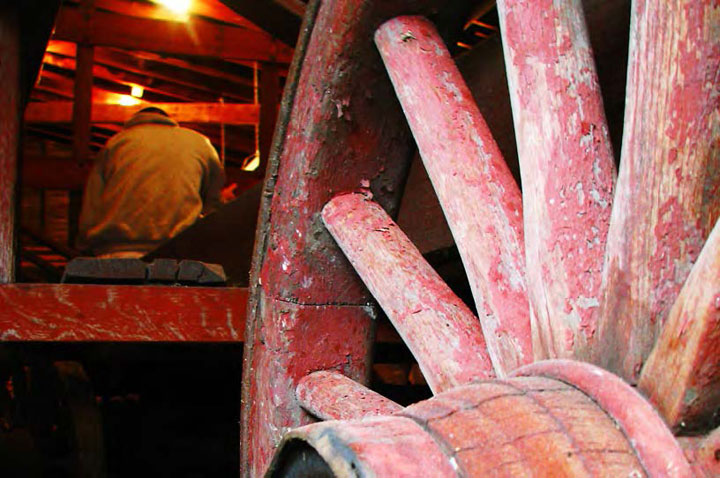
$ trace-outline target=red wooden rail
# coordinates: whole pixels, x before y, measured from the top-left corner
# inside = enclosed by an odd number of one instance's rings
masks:
[[[716,0],[652,0],[633,3],[625,127],[620,168],[608,237],[604,276],[606,290],[593,359],[603,367],[618,373],[628,380],[635,381],[676,298],[720,212],[720,155],[717,150],[720,139],[720,97],[717,93],[717,73],[720,69],[720,17]]]
[[[425,260],[417,249],[379,205],[360,193],[337,196],[324,207],[322,217],[329,230],[368,288],[385,312],[417,360],[431,389],[436,393],[479,379],[491,378],[495,376],[479,321],[468,308],[452,291]]]
[[[601,295],[602,270],[615,175],[614,162],[593,55],[589,42],[581,1],[556,2],[551,0],[528,1],[500,0],[498,4],[506,67],[522,176],[528,292],[535,318],[534,326],[541,343],[540,350],[535,350],[535,358],[572,358],[576,351],[585,350],[595,331]]]
[[[459,250],[472,288],[489,353],[496,371],[500,376],[533,359],[528,302],[525,281],[525,264],[523,251],[522,212],[520,191],[502,157],[501,153],[445,45],[432,24],[421,17],[399,17],[385,23],[376,31],[375,40],[392,81]]]
[[[0,286],[0,341],[151,341],[234,342],[243,340],[248,290],[240,288],[210,288],[155,286],[15,284]]]

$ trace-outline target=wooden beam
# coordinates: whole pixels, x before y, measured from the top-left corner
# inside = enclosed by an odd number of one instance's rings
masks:
[[[140,18],[96,11],[89,21],[85,21],[79,10],[71,7],[66,7],[60,10],[57,21],[54,38],[78,43],[83,42],[98,46],[108,46],[131,50],[142,50],[168,54],[215,57],[268,62],[289,63],[292,57],[292,48],[274,39],[267,33],[246,28],[225,26],[204,20],[195,19],[182,23]]]
[[[0,341],[44,341],[181,342],[238,342],[243,340],[247,291],[243,288],[204,288],[200,287],[26,284],[0,286]]]
[[[10,4],[4,3],[0,5],[0,75],[0,283],[13,282],[15,273],[15,196],[17,184],[17,175],[21,96],[20,73],[20,38],[18,10],[14,2]]]
[[[98,8],[120,14],[131,16],[178,22],[183,22],[186,18],[171,11],[163,6],[155,4],[141,3],[136,1],[116,0],[94,0],[95,6]],[[257,26],[236,13],[231,9],[219,2],[196,1],[191,3],[188,11],[188,15],[195,16],[200,16],[246,28],[256,30],[260,30]]]
[[[212,103],[153,103],[153,105],[163,109],[174,119],[180,123],[223,123],[227,125],[257,125],[259,114],[259,105],[252,104]],[[56,102],[34,103],[28,105],[25,114],[25,121],[29,123],[70,123],[72,119],[72,102]],[[95,103],[92,108],[92,121],[98,123],[124,123],[142,106],[125,106],[117,104]]]

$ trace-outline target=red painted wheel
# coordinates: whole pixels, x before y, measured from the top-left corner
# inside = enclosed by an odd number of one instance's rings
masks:
[[[670,430],[706,429],[720,404],[720,226],[715,225],[720,212],[720,96],[716,95],[720,42],[720,10],[709,0],[637,2],[633,10],[625,130],[618,180],[580,2],[498,1],[523,186],[522,195],[484,119],[433,24],[419,16],[397,17],[382,24],[373,35],[463,260],[478,311],[479,319],[453,294],[387,213],[402,168],[377,157],[398,155],[397,134],[377,104],[387,100],[362,43],[393,7],[378,13],[360,0],[323,2],[314,24],[330,36],[307,36],[305,61],[296,63],[297,87],[287,104],[294,107],[277,148],[281,168],[270,175],[272,227],[259,238],[261,257],[255,261],[256,291],[245,372],[244,458],[249,461],[246,476],[274,476],[501,476],[578,476],[679,477],[704,476],[704,467],[691,465]],[[404,409],[361,386],[370,339],[367,295],[343,262],[320,239],[325,233],[324,225],[415,356],[436,397]],[[381,123],[363,130],[351,119],[368,117]],[[327,422],[296,427],[310,421],[298,406]],[[617,376],[639,386],[654,405]],[[328,164],[347,166],[346,170],[325,170]],[[596,362],[617,375],[576,359]],[[280,444],[271,464],[268,453]],[[345,187],[328,187],[335,178]]]

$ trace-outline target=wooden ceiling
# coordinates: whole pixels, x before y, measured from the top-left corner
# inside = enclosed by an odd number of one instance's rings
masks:
[[[229,171],[238,170],[243,161],[256,152],[256,128],[265,127],[259,134],[271,137],[273,125],[266,120],[277,110],[282,83],[290,62],[305,6],[302,0],[192,0],[187,16],[179,17],[156,0],[67,0],[62,3],[56,18],[54,31],[43,58],[42,67],[25,113],[24,177],[26,184],[39,188],[82,189],[87,168],[82,160],[92,156],[135,110],[147,103],[162,104],[180,123],[205,134],[225,158]],[[74,112],[82,96],[92,103],[90,136],[86,141],[89,151],[85,158],[72,151],[78,140],[77,123],[73,129]],[[261,105],[257,100],[261,87],[273,91],[269,104]],[[92,75],[92,89],[79,87],[84,76]],[[136,93],[142,88],[142,98],[132,97],[134,87]],[[90,52],[90,67],[82,53]]]

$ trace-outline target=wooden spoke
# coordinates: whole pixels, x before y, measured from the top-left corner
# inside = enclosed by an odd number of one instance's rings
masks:
[[[715,1],[707,0],[685,0],[677,1],[653,0],[644,2],[634,2],[622,156],[607,243],[607,252],[604,270],[605,295],[601,305],[601,315],[593,355],[596,363],[635,382],[678,293],[720,213],[720,156],[717,145],[720,140],[720,97],[717,93],[717,73],[720,69],[720,34],[720,12]]]
[[[610,217],[615,170],[601,94],[580,0],[561,2],[543,2],[500,0],[498,6],[523,187],[524,225],[528,291],[534,318],[534,332],[541,340],[535,358],[572,358],[577,351],[585,350],[595,331],[601,292],[602,269],[608,225]]]
[[[493,377],[494,374],[479,322],[462,301],[453,293],[381,207],[361,194],[349,194],[333,198],[323,209],[323,221],[370,291],[388,316],[415,357],[431,389],[437,393],[474,380]]]
[[[499,376],[533,360],[529,312],[525,281],[525,264],[523,251],[522,208],[520,192],[492,136],[456,66],[433,25],[421,17],[398,17],[383,24],[375,34],[375,40],[394,86],[459,250],[470,282],[490,355]]]
[[[670,426],[677,429],[703,427],[709,422],[720,406],[720,223],[718,221],[698,258],[670,313],[656,344],[642,371],[639,386],[657,407]]]
[[[399,411],[403,408],[396,403],[369,389],[340,373],[327,371],[319,371],[311,374],[300,380],[296,389],[296,395],[302,407],[317,417],[324,420],[337,420],[358,419],[381,415],[389,415]]]

